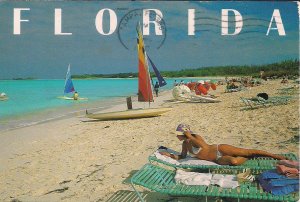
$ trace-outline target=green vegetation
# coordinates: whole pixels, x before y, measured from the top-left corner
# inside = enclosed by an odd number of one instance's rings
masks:
[[[33,80],[37,79],[32,77],[29,77],[25,78],[14,78],[11,80]]]
[[[228,66],[210,67],[206,67],[194,69],[187,69],[176,71],[161,71],[162,76],[167,77],[193,77],[216,76],[247,76],[260,77],[260,71],[265,71],[264,75],[267,77],[271,77],[275,76],[279,77],[287,75],[292,76],[299,76],[299,60],[287,60],[279,63],[276,63],[264,65],[255,65],[247,66],[249,65],[239,66]],[[71,78],[81,79],[94,78],[127,78],[136,77],[139,75],[136,73],[119,73],[117,74],[95,74],[75,75]],[[151,73],[151,76],[154,76],[154,73]]]
[[[138,73],[118,73],[116,74],[92,74],[76,75],[72,75],[72,78],[79,79],[86,79],[103,78],[133,78],[138,76]]]

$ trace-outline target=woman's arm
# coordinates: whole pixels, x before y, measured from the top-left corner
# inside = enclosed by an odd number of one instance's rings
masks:
[[[176,155],[168,152],[160,152],[160,154],[170,157],[174,159],[178,160],[186,158],[188,150],[187,147],[187,143],[185,140],[182,144],[182,151],[180,155]]]
[[[189,132],[191,131],[185,131],[184,134],[187,138],[191,140],[192,142],[198,146],[203,148],[208,146],[208,145],[200,135],[196,135],[194,136]]]

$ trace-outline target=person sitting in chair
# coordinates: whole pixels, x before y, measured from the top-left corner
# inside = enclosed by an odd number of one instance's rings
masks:
[[[284,156],[276,155],[265,151],[253,149],[248,149],[240,148],[225,144],[215,144],[211,145],[207,144],[201,136],[193,133],[188,125],[181,124],[177,127],[177,131],[183,132],[183,135],[177,135],[177,138],[181,141],[183,141],[182,146],[182,151],[180,155],[176,155],[166,152],[160,152],[161,154],[172,158],[178,160],[186,158],[188,152],[194,157],[203,160],[211,161],[217,163],[221,165],[240,165],[252,157],[258,157],[260,156],[269,157],[280,160],[286,159]]]

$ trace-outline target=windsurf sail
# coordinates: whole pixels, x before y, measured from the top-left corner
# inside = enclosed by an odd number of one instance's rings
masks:
[[[166,82],[158,70],[155,65],[152,61],[148,55],[147,56],[148,60],[149,60],[155,74],[158,80],[159,86],[161,87],[166,85],[167,84]]]
[[[71,79],[70,66],[70,65],[69,63],[68,70],[66,76],[65,83],[65,87],[64,92],[65,94],[70,93],[75,91],[73,83]]]
[[[149,71],[147,59],[144,45],[143,36],[141,32],[140,26],[137,26],[137,41],[138,61],[138,101],[143,102],[151,102],[153,101],[153,97],[152,88]]]

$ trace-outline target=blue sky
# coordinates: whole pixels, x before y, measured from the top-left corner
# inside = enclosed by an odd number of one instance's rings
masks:
[[[67,2],[60,1],[56,2],[0,2],[0,79],[8,79],[22,77],[29,77],[51,79],[64,78],[69,62],[72,68],[72,74],[100,74],[126,72],[137,72],[137,62],[135,25],[140,20],[140,10],[144,8],[159,9],[163,14],[163,19],[166,27],[164,36],[153,36],[153,29],[150,29],[150,36],[145,36],[145,42],[147,51],[152,60],[160,70],[176,70],[188,68],[196,68],[210,66],[247,65],[266,64],[299,57],[299,22],[297,7],[297,3],[293,2],[180,2],[133,2],[73,1]],[[110,8],[116,12],[119,25],[130,12],[137,14],[129,20],[122,30],[116,31],[112,35],[104,36],[98,33],[95,27],[95,17],[102,8]],[[221,36],[221,9],[234,9],[240,12],[243,17],[243,28],[239,35],[233,36]],[[277,31],[272,31],[266,36],[271,17],[274,9],[279,9],[287,36],[279,36]],[[13,35],[13,8],[30,8],[30,11],[22,12],[22,18],[31,20],[29,22],[22,22],[22,35]],[[72,36],[54,36],[54,12],[55,8],[62,8],[62,28],[64,32],[73,32]],[[196,9],[196,31],[195,36],[187,36],[187,15],[188,9]],[[104,28],[107,32],[108,19],[105,14]],[[233,19],[231,15],[229,21]],[[232,30],[233,24],[229,30]]]

